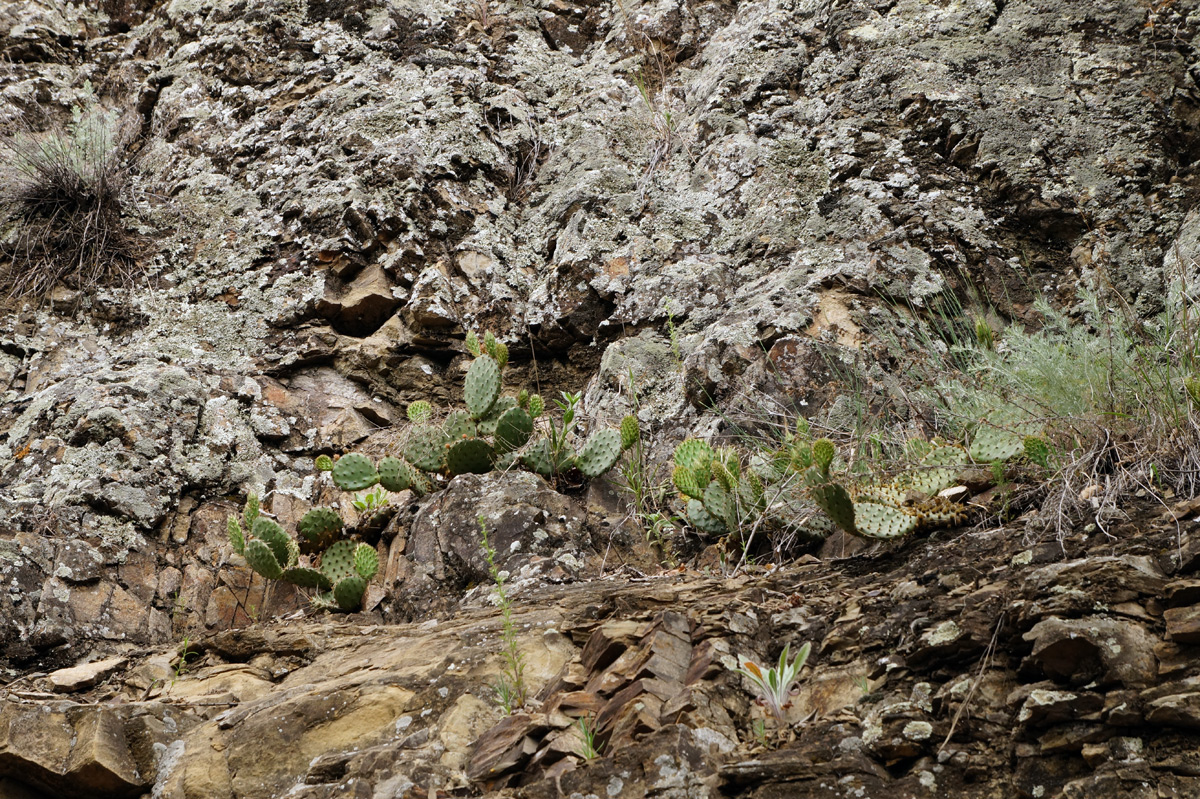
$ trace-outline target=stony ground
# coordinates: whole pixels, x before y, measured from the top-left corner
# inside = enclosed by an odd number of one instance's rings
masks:
[[[510,346],[509,388],[582,391],[584,424],[596,428],[637,412],[653,470],[690,434],[712,440],[802,414],[835,428],[862,413],[905,412],[910,364],[934,362],[941,345],[928,324],[979,313],[996,327],[1032,321],[1035,296],[1069,307],[1081,285],[1135,314],[1160,311],[1171,278],[1194,284],[1199,256],[1197,2],[1128,0],[616,0],[19,0],[0,4],[0,122],[69,120],[73,111],[126,113],[140,132],[137,200],[127,221],[152,244],[132,287],[61,286],[40,308],[5,299],[0,316],[0,795],[204,797],[468,795],[492,790],[530,796],[1188,796],[1199,793],[1195,731],[1200,725],[1194,511],[1160,522],[1163,507],[1096,489],[1094,513],[1046,526],[1029,507],[1007,527],[944,530],[878,551],[838,540],[768,571],[769,550],[735,578],[711,541],[692,534],[666,541],[685,566],[668,573],[610,485],[554,487],[525,473],[456,479],[434,502],[398,497],[387,525],[368,534],[384,565],[361,615],[314,616],[301,593],[254,579],[230,549],[224,526],[253,490],[285,527],[337,494],[313,470],[316,455],[394,452],[410,401],[456,402],[467,362],[465,332],[492,329]],[[488,518],[513,585],[534,700],[525,713],[503,718],[488,687],[499,671],[498,621],[476,535],[478,515]],[[764,659],[807,640],[814,650],[785,734],[754,735],[751,687],[730,670],[739,654]],[[591,764],[579,758],[577,718],[594,718],[605,749]]]

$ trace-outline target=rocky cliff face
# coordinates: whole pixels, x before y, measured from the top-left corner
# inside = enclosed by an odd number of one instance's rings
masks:
[[[1193,280],[1200,239],[1193,161],[1200,149],[1195,2],[680,0],[106,0],[102,3],[18,0],[0,7],[0,118],[67,119],[72,108],[126,111],[139,129],[138,203],[128,220],[152,245],[134,286],[58,289],[40,308],[11,300],[0,309],[0,673],[0,795],[205,797],[458,795],[505,790],[524,796],[1186,796],[1199,794],[1196,545],[1186,504],[1160,525],[1157,510],[1131,503],[1127,525],[1051,535],[1036,525],[948,532],[865,555],[827,545],[819,561],[725,578],[714,552],[669,575],[607,483],[563,494],[530,474],[457,478],[433,501],[404,496],[374,540],[385,566],[360,615],[306,617],[301,593],[254,578],[231,553],[224,524],[251,490],[286,524],[333,495],[312,469],[316,454],[394,449],[410,401],[458,398],[468,330],[493,330],[511,349],[510,383],[584,392],[587,422],[595,427],[637,412],[655,464],[683,437],[727,432],[729,421],[831,409],[848,389],[886,394],[905,380],[885,346],[947,300],[1021,323],[1036,295],[1069,305],[1080,284],[1154,313],[1173,274]],[[502,718],[489,689],[499,669],[498,621],[473,529],[481,513],[498,531],[537,700],[527,713]],[[785,735],[764,745],[752,733],[753,697],[731,667],[809,640],[815,648]],[[579,757],[579,716],[601,724],[605,749],[592,763]],[[667,541],[688,555],[707,542]]]

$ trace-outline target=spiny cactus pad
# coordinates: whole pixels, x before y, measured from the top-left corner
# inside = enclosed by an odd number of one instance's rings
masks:
[[[632,415],[627,415],[622,419],[620,427],[621,445],[622,451],[630,449],[638,440],[640,436],[640,429],[639,422],[636,416]]]
[[[468,438],[452,445],[446,454],[446,469],[452,475],[466,474],[470,473],[483,474],[491,471],[493,464],[493,453],[492,448],[485,440],[474,438]]]
[[[496,402],[488,414],[477,422],[477,436],[494,436],[500,418],[510,409],[517,407],[517,402],[514,398],[502,396]]]
[[[686,510],[689,523],[698,530],[713,535],[721,535],[727,533],[728,529],[723,521],[717,518],[708,512],[701,501],[696,499],[690,499],[687,504]]]
[[[893,506],[867,502],[854,504],[854,520],[858,535],[869,538],[890,539],[902,537],[916,528],[917,517]]]
[[[299,533],[307,540],[321,547],[327,546],[343,528],[343,521],[340,515],[334,509],[326,507],[320,507],[309,510],[300,521],[297,528]]]
[[[699,439],[687,439],[676,447],[673,458],[676,465],[681,465],[696,471],[698,467],[708,468],[716,453],[709,444]]]
[[[332,474],[334,482],[339,488],[345,491],[357,491],[369,488],[378,482],[378,475],[372,462],[362,454],[353,453],[342,456],[335,464]]]
[[[1050,446],[1048,442],[1041,438],[1036,436],[1026,436],[1023,441],[1024,449],[1024,454],[1029,461],[1044,468],[1049,468],[1050,452]]]
[[[535,419],[539,418],[544,411],[544,401],[539,394],[534,394],[529,397],[528,404],[528,410],[531,418]]]
[[[321,557],[320,570],[330,581],[336,582],[355,573],[354,566],[356,543],[348,540],[341,540],[330,546]]]
[[[422,424],[428,421],[432,414],[432,406],[428,401],[420,400],[414,402],[409,405],[406,412],[409,420],[414,423],[418,424]]]
[[[227,533],[233,549],[239,555],[244,554],[244,547],[245,543],[244,534],[240,524],[235,517],[229,517],[227,524]]]
[[[378,555],[375,549],[368,544],[362,543],[357,546],[354,551],[354,571],[365,580],[369,580],[374,577],[378,570],[379,562]]]
[[[527,412],[518,407],[514,407],[505,412],[497,422],[494,433],[495,447],[498,452],[505,452],[515,450],[527,443],[533,432],[533,421]]]
[[[378,464],[379,481],[383,488],[390,492],[400,492],[408,489],[412,483],[413,475],[412,467],[402,460],[394,457],[386,457]]]
[[[521,457],[522,463],[532,471],[545,477],[551,477],[554,470],[550,443],[543,437],[528,447]]]
[[[351,576],[338,581],[335,585],[333,591],[333,597],[339,609],[349,612],[360,609],[362,602],[362,598],[365,592],[367,581],[359,576]]]
[[[480,345],[477,335],[474,331],[468,331],[465,338],[465,344],[466,348],[471,355],[475,357],[479,357],[483,351]]]
[[[329,578],[316,569],[301,567],[283,570],[279,579],[301,587],[326,591],[332,590],[333,585]]]
[[[414,430],[404,450],[404,455],[407,461],[422,471],[431,472],[439,472],[444,467],[447,438],[440,428],[432,427],[423,427]]]
[[[480,419],[488,413],[500,395],[501,385],[501,370],[496,361],[489,355],[484,355],[475,359],[467,371],[464,386],[464,400],[472,419]]]
[[[247,562],[254,571],[269,579],[279,579],[283,572],[283,568],[270,547],[263,541],[256,539],[251,539],[246,543],[244,555]]]
[[[1022,452],[1024,448],[1024,438],[1020,434],[984,423],[977,428],[972,439],[969,451],[971,458],[977,463],[991,463],[997,461],[1003,462]]]
[[[698,483],[693,470],[681,465],[677,465],[674,469],[672,475],[673,482],[678,490],[683,494],[694,499],[702,499],[703,495],[703,489]]]
[[[456,411],[449,414],[442,426],[443,431],[452,443],[468,438],[473,438],[477,435],[476,426],[470,415],[462,411]]]
[[[705,510],[714,517],[721,520],[731,530],[737,527],[738,518],[736,505],[732,496],[718,480],[712,480],[704,491],[703,502]]]
[[[330,456],[322,454],[315,459],[315,468],[319,471],[327,472],[332,471],[334,467],[334,463]]]
[[[848,533],[856,533],[856,522],[855,505],[845,487],[836,483],[826,483],[810,487],[810,494],[813,501],[836,524]]]
[[[268,518],[259,516],[254,523],[252,535],[256,539],[260,540],[268,546],[279,564],[286,564],[288,560],[288,544],[290,538],[280,525]]]
[[[610,470],[616,463],[622,453],[620,432],[614,429],[606,428],[595,432],[590,436],[577,456],[577,463],[580,470],[587,478],[594,479]]]
[[[822,472],[828,472],[834,458],[836,451],[832,441],[826,438],[822,438],[813,443],[812,448],[813,461]]]

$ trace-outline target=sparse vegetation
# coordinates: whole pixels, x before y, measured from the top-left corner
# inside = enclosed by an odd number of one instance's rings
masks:
[[[479,520],[482,547],[488,567],[489,575],[495,585],[498,606],[502,617],[503,665],[501,674],[493,687],[497,702],[508,715],[524,705],[526,700],[526,687],[524,677],[526,658],[519,644],[516,626],[512,616],[512,604],[505,587],[506,577],[495,562],[496,552],[490,541],[485,518],[480,515]]]
[[[790,660],[790,645],[785,645],[777,666],[771,667],[764,672],[758,665],[746,658],[739,657],[739,667],[737,671],[749,678],[759,694],[758,701],[771,712],[781,728],[787,725],[785,714],[786,709],[791,705],[790,698],[791,691],[797,680],[799,672],[805,664],[811,649],[811,643],[805,643],[800,649],[794,659]]]
[[[66,126],[44,119],[18,121],[0,141],[4,164],[0,184],[0,294],[41,303],[56,285],[62,284],[86,292],[100,285],[129,284],[137,270],[137,259],[144,249],[144,240],[132,230],[128,217],[136,208],[134,180],[140,155],[137,120],[96,109],[86,112],[76,109]]]

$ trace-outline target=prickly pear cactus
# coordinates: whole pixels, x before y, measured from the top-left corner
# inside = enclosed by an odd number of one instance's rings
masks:
[[[469,368],[464,383],[464,400],[472,419],[480,419],[486,415],[499,397],[501,388],[501,370],[498,362],[489,355],[477,357]]]
[[[603,429],[593,433],[578,454],[576,460],[578,467],[583,474],[590,479],[594,479],[613,468],[623,451],[621,445],[622,441],[620,431],[613,429]]]
[[[431,427],[425,427],[414,430],[404,450],[405,459],[415,467],[425,472],[434,473],[441,472],[445,465],[446,446],[450,441],[442,429]]]
[[[386,457],[378,463],[379,484],[388,491],[397,493],[408,489],[412,484],[414,477],[412,467],[401,459],[393,457]]]
[[[424,424],[432,417],[432,407],[429,402],[421,400],[411,403],[408,407],[406,413],[409,420],[416,424]]]
[[[492,447],[486,441],[476,438],[468,438],[453,444],[446,453],[446,469],[451,475],[468,474],[483,474],[492,470],[494,459]]]
[[[525,445],[533,434],[534,422],[527,412],[519,407],[514,407],[505,412],[497,421],[494,433],[496,451],[502,453],[516,450]]]
[[[640,439],[640,427],[637,417],[633,415],[627,415],[621,420],[620,431],[621,451],[627,451]]]
[[[372,462],[364,456],[356,453],[352,453],[343,456],[336,461],[332,474],[334,483],[341,489],[345,491],[357,491],[369,488],[378,482],[379,476]]]
[[[305,541],[310,551],[318,551],[332,544],[340,534],[344,525],[342,518],[334,509],[326,507],[310,509],[298,524],[298,531]]]

